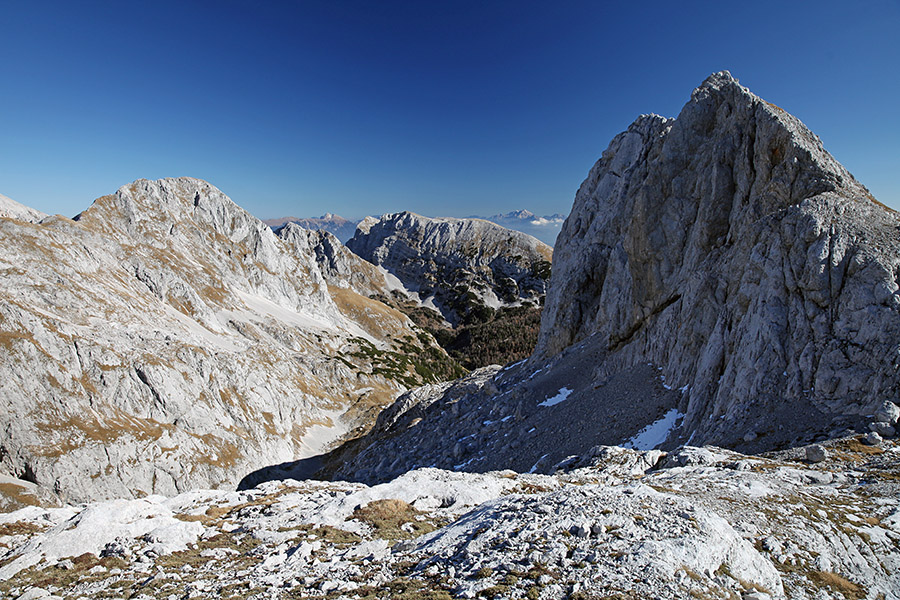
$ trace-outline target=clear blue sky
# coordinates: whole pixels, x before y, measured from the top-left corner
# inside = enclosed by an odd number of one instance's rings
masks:
[[[53,2],[0,0],[0,193],[46,212],[74,215],[95,199],[135,179],[188,175],[208,180],[258,217],[313,216],[327,211],[351,217],[408,209],[428,215],[463,216],[527,208],[539,214],[569,211],[576,189],[611,138],[643,112],[675,116],[698,84],[711,72],[726,69],[761,96],[795,114],[823,139],[824,145],[882,201],[900,210],[900,4],[899,0],[791,2],[530,2],[526,1],[292,2]]]

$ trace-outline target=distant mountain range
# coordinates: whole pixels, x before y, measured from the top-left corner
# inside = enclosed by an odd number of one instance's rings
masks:
[[[486,220],[510,229],[528,234],[551,246],[554,244],[566,217],[559,213],[547,216],[538,216],[527,210],[522,209],[503,214],[498,214],[486,217],[475,215],[467,217]],[[334,234],[342,243],[346,243],[355,233],[357,225],[363,220],[349,220],[331,213],[327,213],[317,218],[282,217],[263,221],[275,230],[289,223],[295,223],[307,229],[324,230]]]
[[[301,218],[292,216],[273,219],[267,219],[262,221],[276,231],[288,223],[294,223],[306,229],[315,230],[323,230],[333,234],[343,243],[347,242],[354,235],[357,225],[362,221],[358,220],[349,220],[337,215],[331,213],[327,213],[317,218]]]

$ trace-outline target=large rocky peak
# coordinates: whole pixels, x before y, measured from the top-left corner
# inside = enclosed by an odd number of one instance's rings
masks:
[[[726,72],[711,75],[692,95],[676,120],[644,115],[612,141],[579,190],[556,246],[552,277],[536,356],[545,358],[589,337],[597,337],[608,352],[598,370],[608,375],[639,364],[657,364],[669,385],[684,389],[685,428],[706,441],[733,443],[741,436],[771,430],[773,411],[791,413],[798,427],[822,428],[842,415],[870,413],[882,400],[900,395],[900,295],[900,217],[880,204],[824,149],[819,139],[794,117],[751,93]]]
[[[476,372],[453,385],[433,386],[409,392],[383,413],[365,441],[337,455],[336,477],[379,482],[419,465],[484,472],[501,468],[548,473],[597,444],[666,449],[687,443],[716,444],[753,452],[789,447],[871,426],[891,436],[896,428],[873,414],[885,401],[900,398],[900,217],[880,204],[824,150],[820,141],[799,120],[755,96],[725,72],[713,75],[696,90],[676,120],[645,114],[612,141],[581,187],[557,243],[538,345],[530,360]]]
[[[428,218],[409,212],[384,215],[379,221],[365,220],[359,227],[355,236],[346,243],[353,252],[393,274],[424,301],[432,301],[448,321],[455,324],[465,319],[469,311],[484,307],[496,308],[525,303],[538,305],[546,291],[552,248],[528,235],[479,219]]]
[[[73,220],[56,216],[35,223],[0,217],[0,442],[0,474],[38,485],[70,500],[173,493],[195,487],[235,486],[245,475],[264,466],[317,454],[330,442],[373,419],[372,414],[407,388],[432,380],[420,364],[449,359],[401,313],[361,295],[321,268],[317,256],[327,241],[279,237],[210,184],[193,178],[134,182],[99,200]]]

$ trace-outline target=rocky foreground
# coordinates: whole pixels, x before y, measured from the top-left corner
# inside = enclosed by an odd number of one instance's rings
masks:
[[[900,446],[891,441],[872,447],[853,436],[815,447],[807,455],[822,462],[811,463],[801,450],[755,458],[712,447],[642,452],[615,447],[596,447],[553,475],[520,474],[510,471],[471,474],[424,468],[375,487],[341,482],[292,481],[268,482],[248,491],[193,491],[169,498],[158,496],[49,509],[32,507],[0,516],[0,596],[12,598],[276,598],[808,598],[900,598]]]

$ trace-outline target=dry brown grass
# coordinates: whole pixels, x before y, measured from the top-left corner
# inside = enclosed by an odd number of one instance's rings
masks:
[[[31,534],[43,530],[44,528],[34,523],[23,521],[18,521],[16,522],[6,523],[0,524],[0,536]]]
[[[813,571],[809,573],[809,578],[819,587],[827,587],[833,591],[839,592],[846,598],[853,600],[859,600],[866,597],[866,591],[860,586],[850,581],[837,573],[825,571]]]
[[[363,507],[357,508],[351,516],[372,526],[377,537],[392,540],[413,538],[437,529],[431,522],[416,520],[420,513],[405,501],[397,499],[383,499],[373,501]],[[409,523],[407,529],[402,527]]]
[[[862,437],[857,437],[842,442],[837,446],[840,448],[852,452],[874,455],[884,453],[883,449],[877,446],[871,446],[864,443]]]
[[[403,313],[380,302],[363,296],[349,289],[340,288],[335,286],[328,286],[328,291],[341,313],[356,322],[366,331],[376,337],[381,338],[400,335],[405,329],[403,325],[408,319]]]
[[[12,509],[19,508],[23,506],[37,506],[41,505],[39,500],[28,488],[12,483],[0,483],[0,506],[4,506],[8,509]],[[3,535],[2,530],[3,526],[0,524],[0,535]]]

